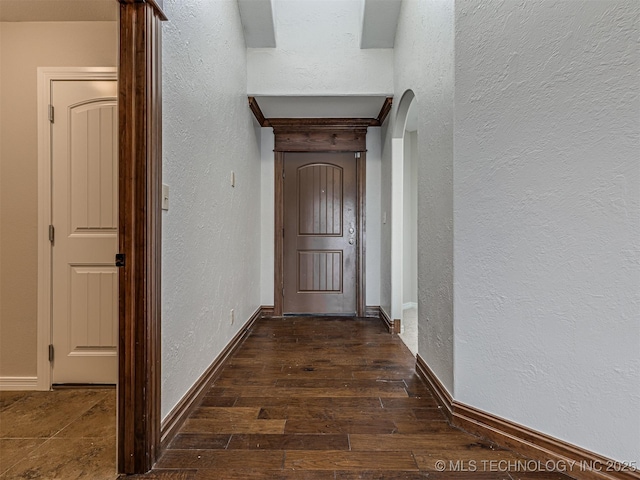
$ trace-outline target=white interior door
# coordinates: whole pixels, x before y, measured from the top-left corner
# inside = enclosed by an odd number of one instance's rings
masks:
[[[51,126],[52,178],[52,223],[56,231],[52,247],[52,343],[54,347],[54,358],[52,364],[52,383],[90,383],[115,384],[117,379],[118,273],[114,263],[118,244],[117,167],[117,86],[115,80],[77,80],[67,81],[53,80],[51,85],[52,104],[54,108],[54,120]]]

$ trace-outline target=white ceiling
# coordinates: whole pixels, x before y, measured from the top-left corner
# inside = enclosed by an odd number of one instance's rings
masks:
[[[52,21],[117,21],[118,9],[118,2],[114,0],[0,0],[0,21],[7,22],[29,22]]]

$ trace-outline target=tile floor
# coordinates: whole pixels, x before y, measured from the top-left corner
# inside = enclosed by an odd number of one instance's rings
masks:
[[[89,479],[94,480],[111,480],[116,478],[116,397],[115,388],[93,388],[89,389],[62,389],[49,392],[0,392],[0,480],[34,479],[63,480]]]

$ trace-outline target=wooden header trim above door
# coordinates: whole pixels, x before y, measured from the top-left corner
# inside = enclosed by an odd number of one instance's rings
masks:
[[[335,128],[306,126],[304,127],[282,127],[274,128],[275,138],[275,144],[274,151],[279,152],[311,152],[315,151],[330,152],[347,152],[366,151],[366,128]]]

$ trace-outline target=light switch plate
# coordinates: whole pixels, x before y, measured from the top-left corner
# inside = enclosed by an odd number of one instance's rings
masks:
[[[166,184],[162,184],[162,210],[168,210],[169,208],[169,186]]]
[[[235,172],[233,171],[231,171],[230,178],[230,183],[232,187],[235,187]]]

